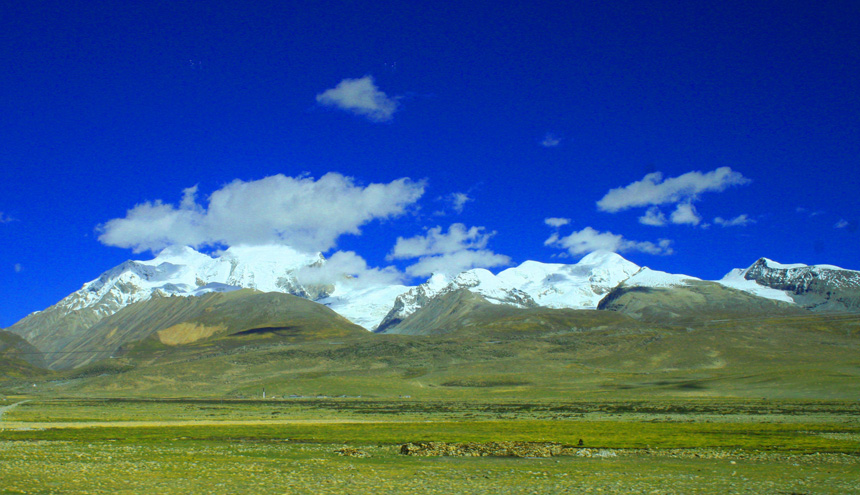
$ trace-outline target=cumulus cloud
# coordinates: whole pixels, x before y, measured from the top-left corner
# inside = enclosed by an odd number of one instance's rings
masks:
[[[407,274],[416,277],[428,276],[439,273],[453,275],[474,268],[490,268],[500,266],[506,266],[511,264],[511,259],[507,256],[495,253],[489,250],[464,250],[455,252],[420,258],[418,262],[406,268]]]
[[[745,185],[752,182],[741,174],[728,167],[721,167],[706,173],[695,171],[689,172],[677,177],[664,179],[660,172],[648,174],[641,180],[622,187],[611,190],[596,203],[599,210],[612,213],[636,207],[643,207],[674,203],[689,203],[696,200],[700,194],[707,192],[717,192],[722,191],[731,186]]]
[[[361,226],[373,220],[399,216],[424,193],[424,183],[403,178],[384,184],[357,185],[353,178],[330,172],[317,180],[307,176],[291,177],[276,175],[253,181],[235,180],[210,195],[206,205],[197,202],[197,186],[184,190],[182,199],[178,206],[157,200],[136,205],[122,218],[113,219],[97,227],[102,244],[132,249],[136,252],[157,251],[171,245],[205,246],[283,244],[305,252],[327,251],[336,245],[337,238],[345,234],[359,235]]]
[[[416,259],[420,260],[406,268],[406,273],[413,276],[424,276],[438,273],[455,274],[465,270],[477,267],[487,268],[507,265],[512,262],[508,256],[497,254],[486,248],[489,240],[497,232],[487,232],[484,227],[467,227],[460,223],[450,225],[447,232],[443,232],[441,225],[427,230],[426,235],[419,235],[409,238],[398,237],[395,245],[388,257],[389,260],[398,259]]]
[[[635,241],[626,239],[622,236],[608,232],[601,232],[588,226],[581,230],[564,237],[554,234],[545,241],[545,245],[565,249],[572,255],[580,255],[602,250],[616,252],[636,251],[658,255],[668,255],[674,253],[669,239],[661,239],[656,243],[645,241]]]
[[[691,203],[680,203],[670,215],[670,221],[674,224],[687,224],[695,226],[701,222],[701,218],[696,209]]]
[[[357,79],[344,79],[334,87],[316,95],[316,101],[322,105],[336,108],[365,117],[373,122],[382,122],[391,120],[399,105],[396,97],[390,97],[378,89],[372,76],[368,75]]]
[[[646,225],[655,226],[665,226],[667,223],[667,219],[663,212],[657,207],[655,206],[648,209],[643,216],[639,217],[639,223]]]
[[[427,255],[446,254],[462,250],[485,248],[490,239],[496,232],[486,232],[484,227],[471,227],[467,229],[461,222],[450,225],[447,232],[443,232],[442,227],[438,226],[428,229],[427,234],[423,236],[419,235],[409,238],[398,237],[392,252],[388,255],[388,259],[411,259]]]
[[[295,273],[296,279],[301,283],[306,285],[315,284],[330,284],[338,282],[359,287],[398,284],[403,283],[405,276],[394,267],[375,268],[369,267],[364,258],[352,251],[337,251],[327,258],[324,264],[310,266],[302,268]]]
[[[553,133],[547,133],[542,140],[540,144],[544,147],[554,147],[559,146],[561,142],[561,138]]]
[[[555,217],[545,218],[544,223],[547,225],[555,228],[559,228],[570,223],[572,219],[566,218]]]
[[[742,214],[730,219],[726,219],[719,217],[714,218],[714,223],[723,227],[742,226],[746,226],[756,222],[746,214]]]

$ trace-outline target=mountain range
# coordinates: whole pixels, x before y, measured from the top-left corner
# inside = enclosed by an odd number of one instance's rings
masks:
[[[187,247],[168,248],[151,260],[126,262],[106,272],[47,309],[31,314],[7,329],[7,333],[20,336],[44,354],[44,364],[53,369],[68,369],[87,365],[148,341],[161,347],[217,341],[231,335],[286,336],[286,329],[304,328],[304,335],[312,335],[311,328],[340,329],[332,335],[356,335],[357,328],[387,334],[442,334],[470,329],[568,328],[644,321],[679,324],[764,315],[798,315],[814,312],[860,312],[860,272],[827,265],[784,265],[762,257],[747,268],[731,270],[721,281],[704,281],[692,276],[666,273],[639,266],[612,252],[593,252],[574,264],[526,262],[495,274],[483,269],[472,269],[451,277],[436,274],[418,286],[367,284],[348,275],[324,282],[307,274],[327,265],[323,255],[301,253],[284,246],[232,247],[212,257]]]

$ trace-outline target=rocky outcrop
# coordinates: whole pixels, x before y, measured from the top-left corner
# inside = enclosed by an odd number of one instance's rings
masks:
[[[742,274],[746,280],[754,281],[759,285],[788,292],[797,305],[816,311],[845,311],[860,312],[860,272],[827,265],[783,265],[761,257]]]

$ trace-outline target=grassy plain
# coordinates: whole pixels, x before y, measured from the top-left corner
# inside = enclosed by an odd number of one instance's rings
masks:
[[[223,399],[29,399],[7,397],[4,403],[19,403],[4,414],[0,435],[0,493],[603,493],[860,493],[860,405],[850,401],[669,400],[608,402],[322,399],[235,400]],[[544,458],[474,457],[413,457],[400,454],[399,445],[409,442],[554,442],[576,446],[583,439],[579,454]],[[335,452],[347,444],[370,455],[364,458],[344,457]]]
[[[611,326],[567,327],[540,323],[530,312],[524,317],[434,336],[360,334],[302,340],[277,337],[282,328],[170,346],[151,338],[127,347],[106,360],[72,370],[0,381],[0,493],[673,493],[860,493],[860,322],[854,317],[789,317],[725,321],[714,318],[696,327],[625,322]],[[565,455],[543,458],[483,457],[414,457],[400,454],[400,445],[412,442],[553,442],[570,446]],[[345,457],[336,452],[346,445],[364,452],[370,457]]]

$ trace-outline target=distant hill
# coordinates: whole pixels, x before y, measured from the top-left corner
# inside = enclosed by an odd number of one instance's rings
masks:
[[[47,353],[48,366],[53,369],[69,369],[109,358],[121,347],[137,341],[147,340],[161,349],[198,344],[219,339],[228,339],[232,342],[243,343],[258,341],[303,341],[327,338],[338,338],[367,334],[366,330],[350,322],[327,307],[302,298],[277,292],[265,293],[244,289],[225,293],[214,292],[197,297],[156,297],[133,304],[114,314],[99,321],[84,334],[70,340],[59,350]]]
[[[45,362],[40,351],[31,344],[21,337],[12,333],[0,330],[0,378],[21,378],[33,376],[39,376],[45,373]]]
[[[701,281],[692,281],[685,285],[669,287],[630,286],[623,284],[611,291],[600,303],[597,309],[623,313],[644,321],[668,324],[680,324],[701,325],[716,319],[733,319],[767,315],[797,315],[809,312],[790,303],[760,297],[713,282]]]
[[[587,328],[591,329],[612,326],[620,327],[624,326],[639,327],[638,322],[624,315],[610,312],[601,312],[594,310],[578,310],[563,308],[530,307],[523,308],[505,304],[492,303],[482,296],[464,288],[435,298],[420,309],[397,324],[382,331],[382,333],[408,335],[433,335],[456,334],[462,336],[484,336],[496,338],[522,338],[538,336],[542,334],[562,331],[567,332]]]

